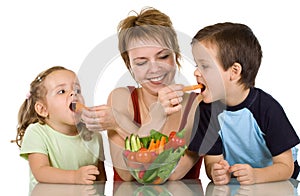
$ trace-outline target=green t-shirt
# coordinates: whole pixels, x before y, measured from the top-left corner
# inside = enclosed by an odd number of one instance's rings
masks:
[[[80,135],[73,136],[69,136],[56,131],[47,125],[42,125],[38,123],[34,123],[29,126],[26,130],[21,147],[20,156],[28,160],[28,154],[33,153],[41,153],[47,155],[51,166],[57,168],[68,170],[76,170],[83,166],[92,165],[97,165],[99,160],[104,162],[103,144],[101,134],[97,132],[94,132],[90,141],[84,141]],[[30,171],[30,178],[32,186],[37,182]]]

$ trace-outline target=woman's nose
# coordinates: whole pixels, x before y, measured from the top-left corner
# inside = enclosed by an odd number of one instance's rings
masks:
[[[161,66],[159,62],[154,61],[150,61],[149,64],[149,65],[148,69],[152,72],[154,72],[160,69]]]

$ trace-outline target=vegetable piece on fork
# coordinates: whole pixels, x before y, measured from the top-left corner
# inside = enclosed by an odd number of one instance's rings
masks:
[[[203,85],[201,84],[199,84],[197,85],[185,86],[183,89],[184,92],[189,91],[190,91],[203,88]]]
[[[79,112],[83,110],[81,109],[87,109],[87,107],[83,104],[79,102],[72,102],[70,106],[70,109],[75,112]]]

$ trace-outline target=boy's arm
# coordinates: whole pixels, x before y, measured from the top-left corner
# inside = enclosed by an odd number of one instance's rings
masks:
[[[205,167],[206,173],[208,177],[208,178],[212,180],[212,176],[211,173],[213,165],[213,164],[218,163],[222,160],[224,160],[223,155],[205,155],[204,158]]]
[[[55,183],[78,184],[93,184],[96,179],[96,175],[100,174],[99,173],[98,169],[96,166],[92,165],[81,167],[80,169],[76,170],[65,170],[57,168],[51,167],[47,155],[40,153],[33,153],[28,155],[28,159],[30,167],[31,170],[33,174],[37,181],[47,183]]]
[[[260,183],[271,182],[275,181],[288,180],[292,175],[294,168],[294,163],[291,149],[288,150],[278,155],[273,157],[273,164],[270,166],[263,168],[250,168],[250,174],[252,179],[249,183],[249,181],[244,181],[246,182],[241,184],[247,184]],[[234,164],[230,169],[233,173],[237,178],[239,174],[244,172],[245,168],[245,164]]]

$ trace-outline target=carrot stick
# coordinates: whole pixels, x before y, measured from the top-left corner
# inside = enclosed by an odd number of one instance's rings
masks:
[[[158,153],[159,155],[162,151],[163,153],[165,142],[166,144],[166,137],[164,136],[162,136],[160,142],[158,149]]]
[[[151,139],[148,149],[150,151],[155,150],[155,140],[153,139]]]
[[[184,92],[189,91],[195,90],[198,89],[203,88],[203,85],[201,84],[196,85],[186,86],[183,88],[183,90]]]
[[[159,154],[159,150],[160,140],[158,139],[157,138],[155,146],[155,150],[156,154]]]

